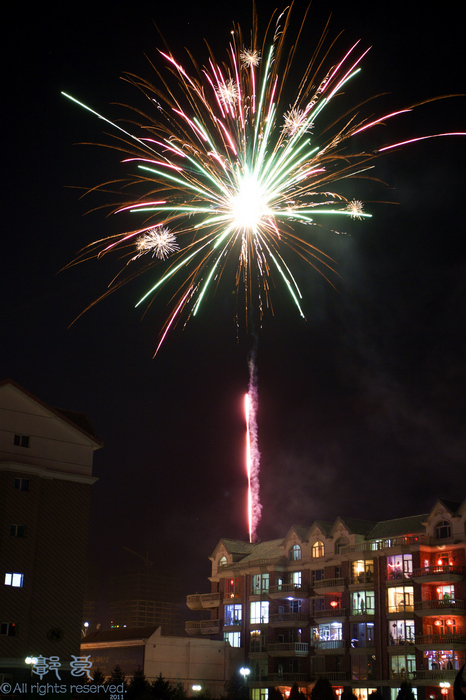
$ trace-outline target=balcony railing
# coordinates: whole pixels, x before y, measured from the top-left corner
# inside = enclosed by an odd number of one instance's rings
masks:
[[[466,610],[466,604],[464,600],[448,599],[444,599],[440,600],[430,600],[416,601],[414,604],[414,611],[427,610],[433,610],[437,612],[437,614],[442,614],[442,610],[449,609],[454,609],[460,614]]]
[[[345,640],[319,640],[312,643],[316,650],[330,650],[345,649]]]
[[[307,682],[309,679],[309,675],[306,673],[269,673],[266,679],[273,682],[290,684],[296,682]],[[265,680],[263,676],[261,680]]]
[[[328,588],[345,587],[345,578],[330,578],[328,579],[323,579],[313,582],[311,586],[315,589]]]
[[[282,584],[274,585],[270,586],[268,593],[271,595],[283,594],[283,597],[294,594],[300,597],[306,597],[308,593],[308,586],[304,587],[293,583],[289,583],[287,584]]]
[[[430,544],[430,538],[425,535],[417,535],[413,536],[409,536],[389,538],[382,540],[375,540],[342,547],[342,552],[346,553],[364,551],[376,551],[384,549],[388,549],[400,546],[404,546],[424,544]]]
[[[308,654],[309,650],[309,644],[301,642],[293,642],[289,643],[273,643],[268,645],[268,649],[269,653],[273,654],[280,653],[291,652],[297,655],[304,655]]]
[[[201,594],[187,595],[187,606],[192,610],[196,610],[207,609],[217,607],[221,604],[221,596],[219,592],[215,593]]]
[[[433,635],[415,635],[415,641],[416,645],[442,645],[442,647],[446,649],[453,644],[459,644],[466,645],[466,634],[435,634]]]
[[[438,669],[436,670],[420,670],[416,671],[416,680],[435,680],[439,681],[443,680],[448,681],[454,681],[455,677],[459,671],[455,670],[443,670]]]
[[[462,576],[466,576],[466,567],[461,566],[447,565],[435,565],[432,566],[415,569],[413,573],[413,578],[428,576],[434,576],[448,574],[452,574]]]
[[[311,613],[314,619],[321,618],[326,618],[345,617],[347,613],[347,608],[330,608],[332,609],[315,610]]]
[[[330,681],[344,681],[348,680],[348,673],[343,671],[339,672],[325,671],[315,671],[314,674],[316,678],[324,677]]]
[[[274,624],[281,623],[298,623],[300,622],[305,623],[309,623],[309,615],[301,613],[280,613],[276,614],[271,614],[269,619],[270,623]]]

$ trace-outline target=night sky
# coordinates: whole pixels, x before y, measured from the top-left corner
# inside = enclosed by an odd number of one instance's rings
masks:
[[[132,2],[85,1],[60,4],[55,9],[10,7],[4,71],[2,258],[0,376],[13,379],[50,405],[86,412],[106,446],[94,456],[97,483],[93,489],[90,558],[110,571],[140,562],[122,549],[128,547],[182,574],[183,593],[208,591],[209,556],[220,537],[247,539],[243,401],[248,382],[247,355],[251,340],[235,328],[234,274],[184,330],[176,330],[152,360],[159,330],[166,314],[163,302],[153,304],[146,316],[133,306],[149,282],[142,278],[104,300],[68,329],[74,318],[102,292],[119,266],[117,258],[60,271],[85,244],[120,230],[123,223],[88,210],[108,202],[103,195],[79,199],[84,189],[126,173],[114,151],[76,144],[100,141],[109,128],[59,95],[62,89],[114,119],[123,114],[117,102],[130,103],[136,91],[119,79],[124,70],[155,79],[146,56],[164,68],[156,49],[162,46],[154,21],[179,59],[186,45],[201,63],[207,59],[204,36],[222,60],[233,21],[249,27],[251,2]],[[285,535],[290,526],[345,515],[369,519],[386,519],[428,511],[437,496],[460,500],[465,496],[465,354],[466,258],[464,212],[466,137],[426,141],[379,158],[375,173],[382,182],[350,181],[349,197],[366,201],[372,220],[337,222],[345,236],[317,229],[312,240],[336,261],[335,289],[303,263],[294,269],[305,294],[305,322],[277,280],[275,316],[267,316],[259,333],[258,358],[262,520],[257,531],[263,540]],[[432,14],[416,11],[419,3],[317,2],[312,6],[295,68],[299,77],[331,11],[330,35],[342,32],[334,58],[341,57],[357,38],[372,48],[355,83],[354,99],[386,92],[372,107],[376,114],[436,96],[464,91],[464,25],[443,5]],[[392,122],[383,133],[384,143],[437,132],[466,130],[465,97],[430,103]],[[274,6],[264,0],[258,3],[262,29]],[[305,6],[298,2],[293,13],[297,24]]]

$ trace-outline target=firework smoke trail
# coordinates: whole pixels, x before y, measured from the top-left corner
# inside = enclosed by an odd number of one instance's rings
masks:
[[[246,439],[246,462],[248,481],[248,519],[249,541],[254,543],[257,539],[257,527],[260,520],[262,508],[260,501],[260,487],[259,482],[260,460],[260,453],[258,447],[258,430],[257,421],[258,399],[257,374],[255,360],[255,351],[251,351],[248,362],[249,372],[249,379],[248,392],[245,396],[245,411],[247,432]]]

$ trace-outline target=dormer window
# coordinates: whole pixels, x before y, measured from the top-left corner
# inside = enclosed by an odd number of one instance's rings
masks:
[[[292,561],[296,561],[301,560],[301,549],[300,545],[296,544],[291,547],[290,552],[290,560]]]
[[[443,520],[438,523],[435,529],[435,535],[437,539],[443,539],[451,537],[451,525],[449,521]]]
[[[227,560],[226,556],[222,556],[219,561],[218,563],[218,567],[222,567],[227,565]]]
[[[313,544],[312,549],[312,557],[315,558],[323,557],[325,549],[324,550],[324,545],[322,541],[317,541]]]

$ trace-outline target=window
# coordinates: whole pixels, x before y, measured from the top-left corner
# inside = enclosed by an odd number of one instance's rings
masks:
[[[240,640],[241,636],[240,632],[225,632],[224,635],[224,641],[229,643],[231,647],[238,647],[238,649],[241,645]]]
[[[10,622],[3,622],[1,623],[0,624],[0,636],[17,636],[17,627],[16,623]]]
[[[311,572],[311,576],[312,584],[316,583],[316,582],[324,580],[324,569],[317,569],[319,570],[314,570]]]
[[[10,525],[9,528],[9,532],[10,536],[21,538],[24,538],[26,535],[26,526],[24,525]]]
[[[268,688],[255,688],[251,689],[251,696],[252,700],[268,700],[268,696],[269,690]]]
[[[373,582],[374,578],[374,563],[373,558],[369,560],[357,560],[352,562],[352,575],[351,582],[352,584],[361,583],[369,583]]]
[[[301,587],[302,581],[302,576],[301,571],[297,571],[295,572],[291,572],[290,579],[290,583],[297,587]]]
[[[414,612],[414,595],[412,586],[396,586],[398,587],[389,588],[387,592],[388,598],[388,612],[393,613]]]
[[[433,650],[425,651],[423,655],[424,657],[424,668],[428,670],[453,670],[458,671],[465,662],[464,656],[464,652],[451,650]]]
[[[30,437],[25,435],[14,434],[14,445],[22,447],[27,448],[29,447],[29,443]]]
[[[450,521],[444,520],[439,522],[436,526],[435,531],[435,537],[438,539],[451,538],[451,526]]]
[[[300,613],[301,611],[301,600],[292,600],[290,601],[289,602],[289,612],[292,613]]]
[[[319,612],[325,609],[325,598],[323,597],[313,597],[315,598],[311,598],[312,604],[312,612],[314,613]]]
[[[319,541],[317,541],[313,544],[312,549],[312,557],[315,558],[323,557],[324,555],[325,550],[323,542]]]
[[[23,583],[24,575],[21,573],[5,573],[4,585],[8,586],[17,587],[22,587]]]
[[[312,640],[314,645],[319,647],[319,649],[337,649],[343,647],[342,638],[342,623],[338,622],[321,623],[319,626],[312,629]]]
[[[227,558],[224,556],[222,556],[219,561],[218,563],[218,567],[222,567],[227,565]]]
[[[264,634],[261,630],[250,630],[250,647],[249,651],[252,653],[257,653],[266,651],[266,638]]]
[[[351,593],[351,615],[374,615],[375,602],[374,601],[374,591],[360,591]]]
[[[292,561],[296,561],[301,560],[301,549],[300,545],[296,544],[291,547],[290,552],[290,560]]]
[[[415,656],[413,653],[408,655],[401,655],[399,656],[395,655],[391,656],[391,679],[407,680],[411,680],[414,678],[416,669]]]
[[[370,622],[362,622],[360,623],[352,623],[351,628],[351,647],[354,648],[374,647],[374,623]]]
[[[242,605],[235,604],[237,605],[225,605],[224,610],[224,625],[226,626],[241,625],[242,615]]]
[[[351,654],[352,680],[360,681],[375,680],[375,658],[370,655],[363,655]]]
[[[29,479],[21,478],[18,477],[14,479],[14,488],[21,491],[29,491]]]
[[[388,642],[390,646],[399,645],[414,644],[415,632],[414,620],[394,620],[389,622],[389,638]]]
[[[242,577],[237,577],[235,578],[229,578],[225,580],[225,597],[228,598],[242,597]]]
[[[387,576],[388,580],[393,580],[407,578],[411,577],[413,573],[412,554],[400,554],[387,557]]]
[[[440,586],[436,588],[436,593],[437,599],[443,601],[447,604],[451,601],[455,601],[455,589],[453,584],[446,585]]]
[[[269,601],[257,601],[250,603],[250,623],[254,624],[269,623]]]
[[[257,595],[269,591],[269,574],[267,573],[265,574],[258,574],[252,576],[252,586],[251,593]]]
[[[347,538],[343,536],[338,539],[335,543],[334,548],[335,554],[341,554],[345,547],[348,546],[349,542]]]

